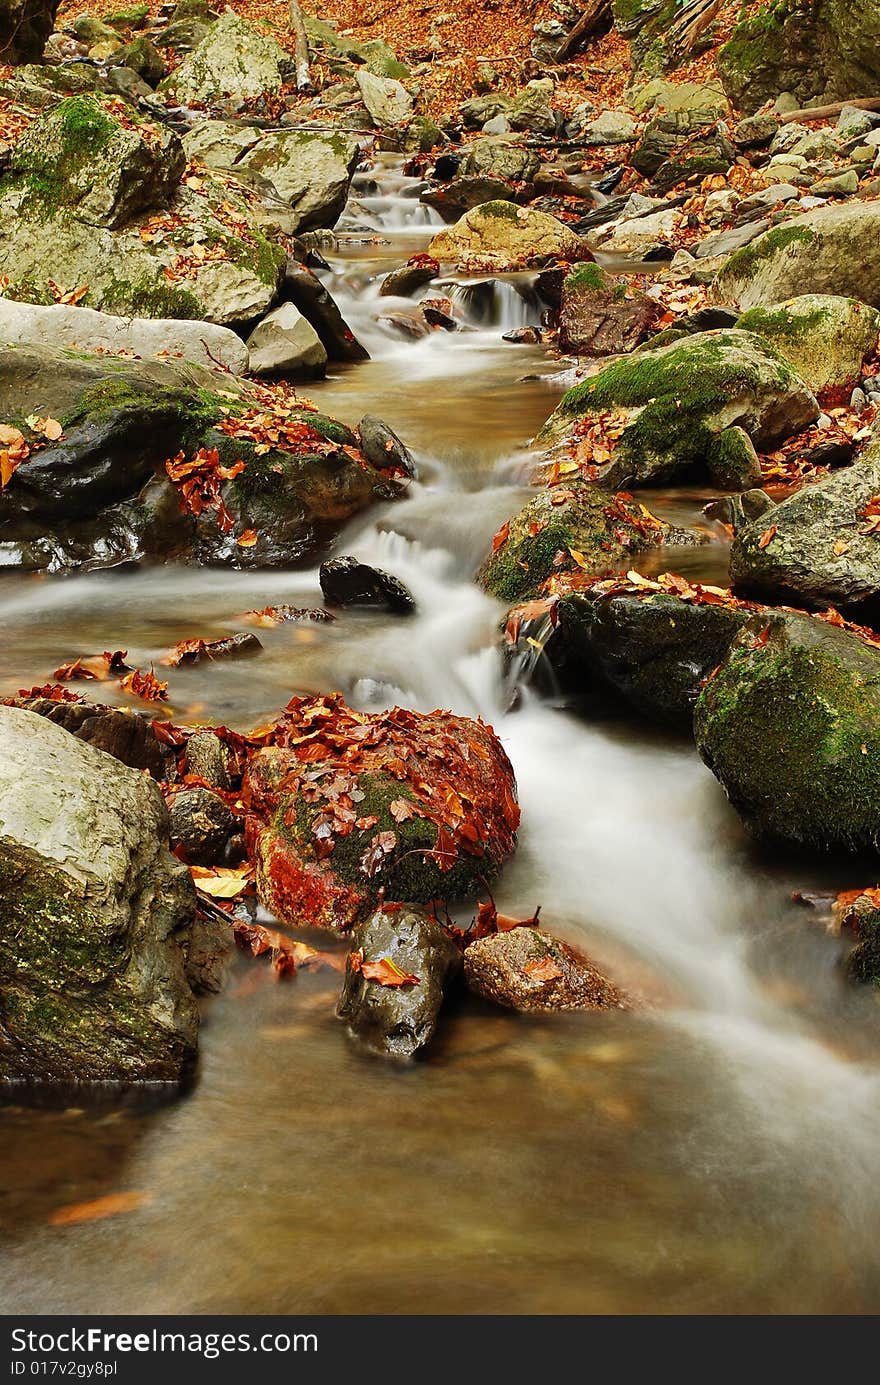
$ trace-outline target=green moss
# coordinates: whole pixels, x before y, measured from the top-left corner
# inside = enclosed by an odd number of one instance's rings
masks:
[[[477,210],[482,217],[490,217],[513,222],[519,222],[519,210],[516,204],[506,201],[496,200],[480,205]]]
[[[135,29],[141,27],[149,16],[150,12],[149,4],[139,4],[104,16],[104,22],[115,28],[126,29]]]
[[[33,134],[26,133],[15,147],[10,173],[0,183],[0,193],[24,185],[27,192],[27,215],[32,216],[36,213],[43,218],[53,215],[62,207],[77,204],[82,191],[75,185],[83,167],[98,159],[121,129],[94,98],[85,95],[71,97],[59,103],[51,113],[52,127],[47,133],[40,122]]]
[[[823,329],[832,316],[828,307],[818,306],[806,312],[793,312],[785,306],[753,308],[747,311],[737,320],[736,328],[767,336],[771,341],[786,340],[793,342],[802,342]]]
[[[540,492],[510,521],[508,537],[493,553],[484,565],[480,574],[482,585],[500,600],[513,603],[536,595],[542,584],[557,568],[555,558],[561,551],[570,567],[569,548],[582,553],[594,567],[597,574],[611,569],[627,550],[606,521],[605,508],[612,500],[610,494],[585,486],[562,505],[553,505],[551,493]]]
[[[597,264],[590,262],[583,262],[570,271],[564,280],[564,288],[570,291],[581,289],[600,291],[608,288],[611,282],[610,276]]]
[[[795,224],[785,224],[766,232],[748,245],[735,252],[722,270],[723,277],[730,275],[749,278],[756,274],[762,261],[773,256],[791,245],[800,243],[809,245],[816,237],[814,231],[795,222]]]

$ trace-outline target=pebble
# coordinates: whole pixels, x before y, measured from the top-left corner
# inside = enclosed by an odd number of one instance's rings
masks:
[[[856,412],[862,412],[866,406],[867,402],[866,395],[860,387],[853,388],[850,400],[850,408]]]

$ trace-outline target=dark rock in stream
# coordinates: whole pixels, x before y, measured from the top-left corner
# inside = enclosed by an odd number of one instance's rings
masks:
[[[353,556],[340,556],[322,564],[319,572],[320,582],[325,601],[332,606],[359,606],[378,607],[396,614],[411,614],[415,609],[415,601],[408,589],[394,576],[362,563]]]
[[[414,460],[403,442],[390,426],[376,416],[367,414],[363,416],[358,425],[361,449],[362,453],[374,467],[381,470],[391,467],[399,468],[409,478],[415,478],[417,471]]]
[[[357,362],[369,359],[369,353],[357,340],[344,320],[336,303],[318,278],[304,265],[292,259],[288,259],[281,287],[282,300],[292,302],[299,312],[312,326],[325,349],[329,360],[343,362]]]
[[[464,975],[468,987],[483,998],[506,1008],[525,1011],[591,1010],[628,1007],[622,992],[596,969],[587,957],[537,927],[523,926],[489,935],[470,944],[464,953]]]
[[[429,1043],[435,1032],[439,1013],[447,990],[461,969],[461,953],[434,918],[418,907],[404,904],[378,910],[355,936],[347,962],[344,986],[336,1014],[348,1024],[351,1032],[373,1051],[400,1059],[412,1058]],[[419,979],[404,985],[385,985],[364,975],[364,965],[389,961],[401,972]]]
[[[420,199],[422,203],[436,210],[446,223],[453,223],[467,212],[478,206],[491,201],[517,201],[517,190],[503,178],[489,175],[461,176],[445,186],[423,192]]]
[[[230,771],[231,755],[227,747],[214,732],[204,729],[196,732],[188,738],[185,754],[185,768],[187,773],[201,778],[216,788],[227,792],[233,786]]]
[[[227,842],[236,828],[237,820],[222,798],[210,789],[197,785],[173,792],[169,805],[171,842],[182,847],[188,864],[203,866],[217,865],[222,862]]]

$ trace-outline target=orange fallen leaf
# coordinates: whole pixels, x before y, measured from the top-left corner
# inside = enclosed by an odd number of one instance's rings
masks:
[[[257,543],[258,537],[257,531],[253,529],[247,529],[236,540],[237,546],[244,548],[252,547]]]
[[[146,1192],[133,1190],[109,1194],[90,1201],[68,1205],[55,1210],[48,1218],[48,1224],[52,1226],[64,1226],[105,1219],[112,1216],[131,1211],[151,1201],[153,1195]]]
[[[523,970],[531,979],[542,983],[557,979],[563,976],[563,970],[549,955],[539,959],[535,959],[525,964]]]
[[[195,866],[190,866],[190,872],[197,889],[202,893],[214,898],[231,899],[239,897],[248,889],[253,878],[254,871],[251,865],[235,868],[206,868]]]
[[[761,535],[758,546],[761,550],[766,549],[778,532],[778,525],[772,525]]]
[[[363,961],[360,969],[366,980],[373,980],[386,987],[398,987],[410,984],[417,984],[421,981],[418,976],[404,971],[390,958],[385,957],[374,961]]]

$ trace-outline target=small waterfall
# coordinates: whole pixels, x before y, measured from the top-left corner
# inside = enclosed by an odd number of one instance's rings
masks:
[[[455,315],[468,324],[483,328],[493,327],[503,332],[530,325],[539,325],[542,309],[541,300],[534,286],[534,280],[525,275],[514,278],[471,279],[460,283],[441,282],[440,287],[451,298]]]

